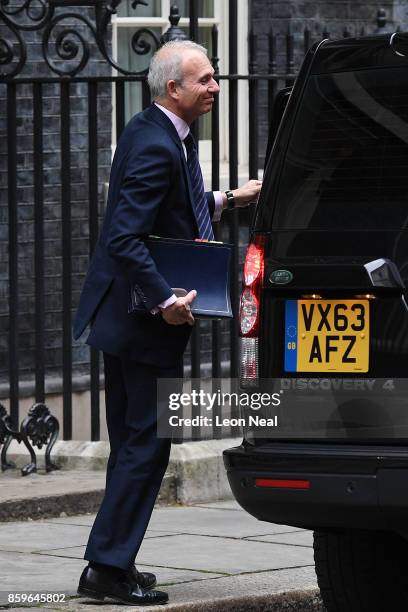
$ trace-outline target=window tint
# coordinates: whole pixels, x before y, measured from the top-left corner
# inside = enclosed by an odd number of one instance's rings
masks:
[[[310,78],[298,110],[278,188],[278,206],[274,220],[274,228],[392,229],[406,227],[408,219],[408,82],[406,68],[393,68],[312,76]],[[266,201],[272,202],[272,194],[266,194]]]

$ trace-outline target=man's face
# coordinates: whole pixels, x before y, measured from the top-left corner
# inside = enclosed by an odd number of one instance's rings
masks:
[[[182,83],[177,85],[178,98],[176,103],[181,117],[190,125],[197,117],[210,111],[214,101],[214,97],[220,90],[219,86],[213,77],[214,71],[208,59],[203,53],[194,50],[190,50],[184,53],[183,66],[183,78]]]

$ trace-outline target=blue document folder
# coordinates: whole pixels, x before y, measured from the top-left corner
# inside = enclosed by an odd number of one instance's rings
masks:
[[[232,318],[230,291],[232,255],[232,245],[224,243],[153,237],[149,237],[146,241],[147,246],[160,274],[175,291],[176,295],[183,295],[183,288],[187,293],[194,288],[197,292],[197,296],[191,305],[192,314],[199,317],[222,318]],[[129,311],[136,311],[145,310],[136,288],[131,287]]]

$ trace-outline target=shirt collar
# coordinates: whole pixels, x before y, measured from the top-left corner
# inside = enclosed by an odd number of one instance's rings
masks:
[[[156,102],[153,102],[170,120],[173,124],[178,134],[182,143],[189,133],[190,129],[189,125],[180,117],[171,111]]]

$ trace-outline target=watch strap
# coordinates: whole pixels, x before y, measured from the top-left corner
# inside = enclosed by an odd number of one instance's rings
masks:
[[[235,200],[233,192],[230,190],[226,190],[225,192],[227,199],[227,206],[228,210],[234,209],[235,207]]]

